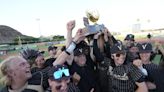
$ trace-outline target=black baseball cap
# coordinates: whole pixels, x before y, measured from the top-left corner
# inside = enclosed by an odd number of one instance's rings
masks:
[[[121,44],[119,43],[114,44],[111,48],[111,54],[120,53],[126,53],[125,47]]]
[[[51,67],[49,71],[48,72],[48,76],[50,80],[52,80],[56,81],[57,79],[57,81],[62,79],[65,78],[71,78],[71,75],[70,75],[68,67],[65,65],[57,65],[52,67]]]
[[[76,48],[74,51],[74,56],[79,56],[83,54],[84,54],[84,48]]]
[[[84,41],[82,41],[76,45],[76,47],[74,51],[74,56],[78,56],[85,53],[85,52],[89,47],[87,43],[83,40]]]
[[[53,50],[58,48],[55,46],[49,46],[48,49],[48,51]]]
[[[139,53],[151,53],[153,51],[152,48],[152,44],[150,43],[143,43],[139,45]]]
[[[134,37],[136,37],[132,34],[128,34],[125,38],[124,40],[129,40],[134,41]]]

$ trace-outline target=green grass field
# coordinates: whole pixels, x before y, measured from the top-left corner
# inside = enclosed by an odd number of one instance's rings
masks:
[[[28,45],[28,48],[37,49],[39,49],[41,51],[45,51],[44,56],[47,57],[48,56],[48,52],[47,51],[48,46],[44,44],[36,44],[38,45],[34,44],[30,45],[32,44]],[[19,50],[15,50],[9,51],[8,50],[7,55],[0,55],[0,62],[5,59],[5,58],[9,56],[18,55],[20,51],[21,53],[22,49],[17,49]],[[65,45],[63,44],[58,44],[54,46],[60,47]],[[25,47],[27,47],[26,45]]]
[[[2,60],[3,59],[0,59],[0,63]]]

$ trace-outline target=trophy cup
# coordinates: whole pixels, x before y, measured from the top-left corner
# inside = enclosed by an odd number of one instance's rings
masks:
[[[97,10],[90,10],[86,11],[86,13],[87,18],[85,17],[83,18],[84,24],[86,28],[86,36],[87,36],[100,32],[102,32],[104,29],[105,28],[103,24],[97,24],[98,19],[99,21],[99,16],[100,16]],[[94,24],[92,25],[90,25],[88,19]]]
[[[89,11],[90,10],[86,11],[87,18],[92,22],[95,24],[97,24],[97,22],[99,18],[99,14],[97,10]]]
[[[97,10],[90,10],[86,11],[86,13],[87,17],[84,17],[83,19],[85,27],[84,31],[85,29],[85,35],[88,41],[89,45],[91,45],[92,47],[93,43],[93,38],[95,33],[96,35],[96,33],[104,31],[105,28],[103,24],[98,24],[97,21],[99,20],[99,16],[100,16]],[[101,52],[105,51],[104,50],[104,37],[102,36],[100,36],[98,40],[97,38],[98,47],[99,47]],[[88,18],[89,20],[94,24],[89,24]]]

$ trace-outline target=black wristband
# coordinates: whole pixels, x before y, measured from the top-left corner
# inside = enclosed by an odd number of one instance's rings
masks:
[[[77,45],[75,41],[71,41],[76,45]]]
[[[71,54],[65,50],[64,51],[69,55]]]

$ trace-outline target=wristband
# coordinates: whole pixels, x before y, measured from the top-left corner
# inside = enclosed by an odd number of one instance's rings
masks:
[[[71,54],[65,50],[65,52],[69,55]]]
[[[65,51],[68,55],[68,53],[71,54],[73,52],[76,46],[76,43],[72,41],[72,42],[69,46]]]

